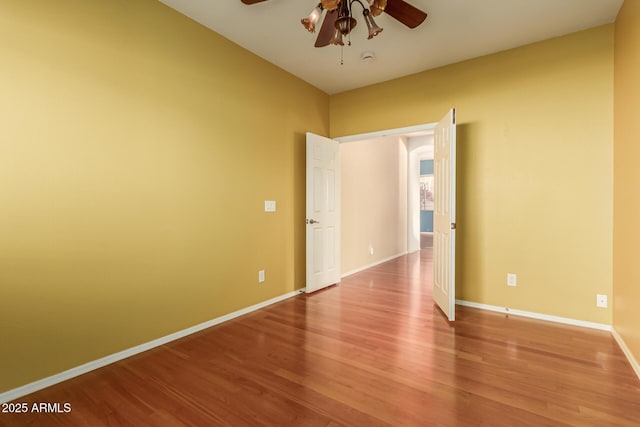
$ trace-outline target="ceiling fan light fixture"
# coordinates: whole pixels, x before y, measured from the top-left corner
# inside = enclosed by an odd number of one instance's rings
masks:
[[[342,35],[346,35],[350,33],[352,29],[356,27],[357,21],[353,17],[349,16],[345,16],[337,19],[335,23],[336,29],[340,31]]]
[[[371,39],[383,31],[383,28],[379,27],[375,22],[372,15],[368,9],[365,9],[363,13],[366,25],[367,25],[368,31],[368,39]]]
[[[303,26],[310,32],[315,32],[315,29],[325,10],[327,11],[314,47],[324,47],[330,44],[339,44],[343,36],[349,35],[357,23],[352,14],[352,5],[357,4],[362,8],[368,29],[368,39],[371,39],[380,33],[383,29],[376,24],[373,18],[384,12],[410,29],[418,28],[427,18],[427,13],[413,6],[404,0],[394,0],[390,4],[388,0],[315,0],[319,2],[307,18],[300,19]],[[267,1],[268,0],[240,0],[245,4],[250,5]],[[340,32],[340,37],[335,33],[334,28]],[[347,44],[351,45],[349,36]]]
[[[342,36],[342,32],[337,28],[336,28],[329,42],[329,44],[334,45],[344,46],[343,38]]]
[[[320,32],[315,42],[314,47],[324,47],[330,45],[344,45],[343,36],[347,36],[346,44],[351,45],[350,37],[352,30],[357,26],[357,21],[354,17],[352,7],[358,4],[361,8],[368,32],[368,39],[372,39],[384,30],[375,22],[374,17],[378,16],[384,12],[410,29],[416,28],[423,23],[428,14],[402,0],[395,0],[391,3],[387,0],[317,0],[317,5],[308,16],[300,21],[309,32],[315,32],[316,27],[321,20],[325,10]],[[241,0],[245,3],[251,4],[267,0]]]
[[[302,25],[310,32],[315,32],[315,28],[321,16],[323,8],[322,3],[318,3],[318,4],[310,13],[308,17],[301,20]]]
[[[387,4],[387,0],[369,0],[369,4],[372,16],[378,16],[383,13],[385,9]]]

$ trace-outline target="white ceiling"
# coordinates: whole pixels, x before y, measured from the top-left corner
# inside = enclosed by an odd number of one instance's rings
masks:
[[[237,0],[160,0],[165,4],[197,21],[252,52],[330,94],[361,87],[437,67],[613,22],[624,0],[406,0],[412,5],[428,13],[427,21],[412,31],[385,13],[374,19],[385,30],[372,40],[367,40],[366,26],[357,6],[353,5],[358,23],[351,36],[352,45],[343,47],[344,65],[340,64],[342,48],[335,46],[317,48],[313,47],[317,34],[308,33],[301,24],[300,19],[307,16],[318,0],[271,0],[248,6]],[[361,61],[360,54],[367,50],[375,51],[376,59],[372,62]]]

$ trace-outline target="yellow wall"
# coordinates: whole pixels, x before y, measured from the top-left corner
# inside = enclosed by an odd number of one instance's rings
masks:
[[[2,392],[304,286],[304,208],[304,132],[329,134],[329,96],[153,0],[121,1],[39,1],[3,0],[0,16],[0,122],[0,388]],[[264,199],[277,200],[278,213],[264,214]],[[267,282],[257,284],[258,269],[266,269]]]
[[[331,136],[336,137],[437,121],[452,107],[458,108],[458,213],[457,296],[464,300],[607,324],[611,324],[611,310],[595,308],[596,293],[612,294],[613,24],[601,27],[335,95],[331,97]],[[506,287],[507,272],[518,274],[518,287]]]
[[[614,326],[632,352],[636,360],[640,360],[640,267],[638,260],[640,233],[640,168],[638,164],[640,157],[640,122],[637,117],[640,106],[640,83],[638,79],[640,72],[640,1],[629,0],[624,3],[615,23],[615,47],[614,166],[614,213],[613,284],[614,288],[613,321]]]
[[[407,168],[408,156],[406,142],[398,136],[340,144],[341,178],[341,268],[343,275],[400,254],[407,252]],[[369,251],[370,244],[373,248],[373,255]]]

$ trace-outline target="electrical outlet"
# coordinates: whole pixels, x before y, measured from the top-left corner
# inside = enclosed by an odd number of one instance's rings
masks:
[[[517,275],[512,273],[508,273],[507,276],[507,286],[511,286],[513,287],[517,286]]]
[[[369,254],[372,255],[374,254],[374,249],[371,243],[369,246]]]
[[[608,299],[607,295],[603,294],[597,294],[596,305],[598,307],[603,308],[607,308],[608,306]]]
[[[261,283],[265,282],[265,272],[264,270],[260,270],[258,273],[258,279],[259,283]]]

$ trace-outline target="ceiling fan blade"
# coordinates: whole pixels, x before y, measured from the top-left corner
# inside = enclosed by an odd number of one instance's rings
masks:
[[[241,0],[243,4],[249,5],[262,2],[267,0]]]
[[[388,14],[405,25],[410,28],[415,28],[421,24],[427,17],[427,13],[426,13],[407,3],[403,0],[388,0],[387,4],[384,10],[384,12]]]
[[[324,47],[328,45],[335,31],[335,23],[338,17],[338,13],[337,8],[331,11],[327,11],[322,26],[320,30],[314,46],[317,47]]]

